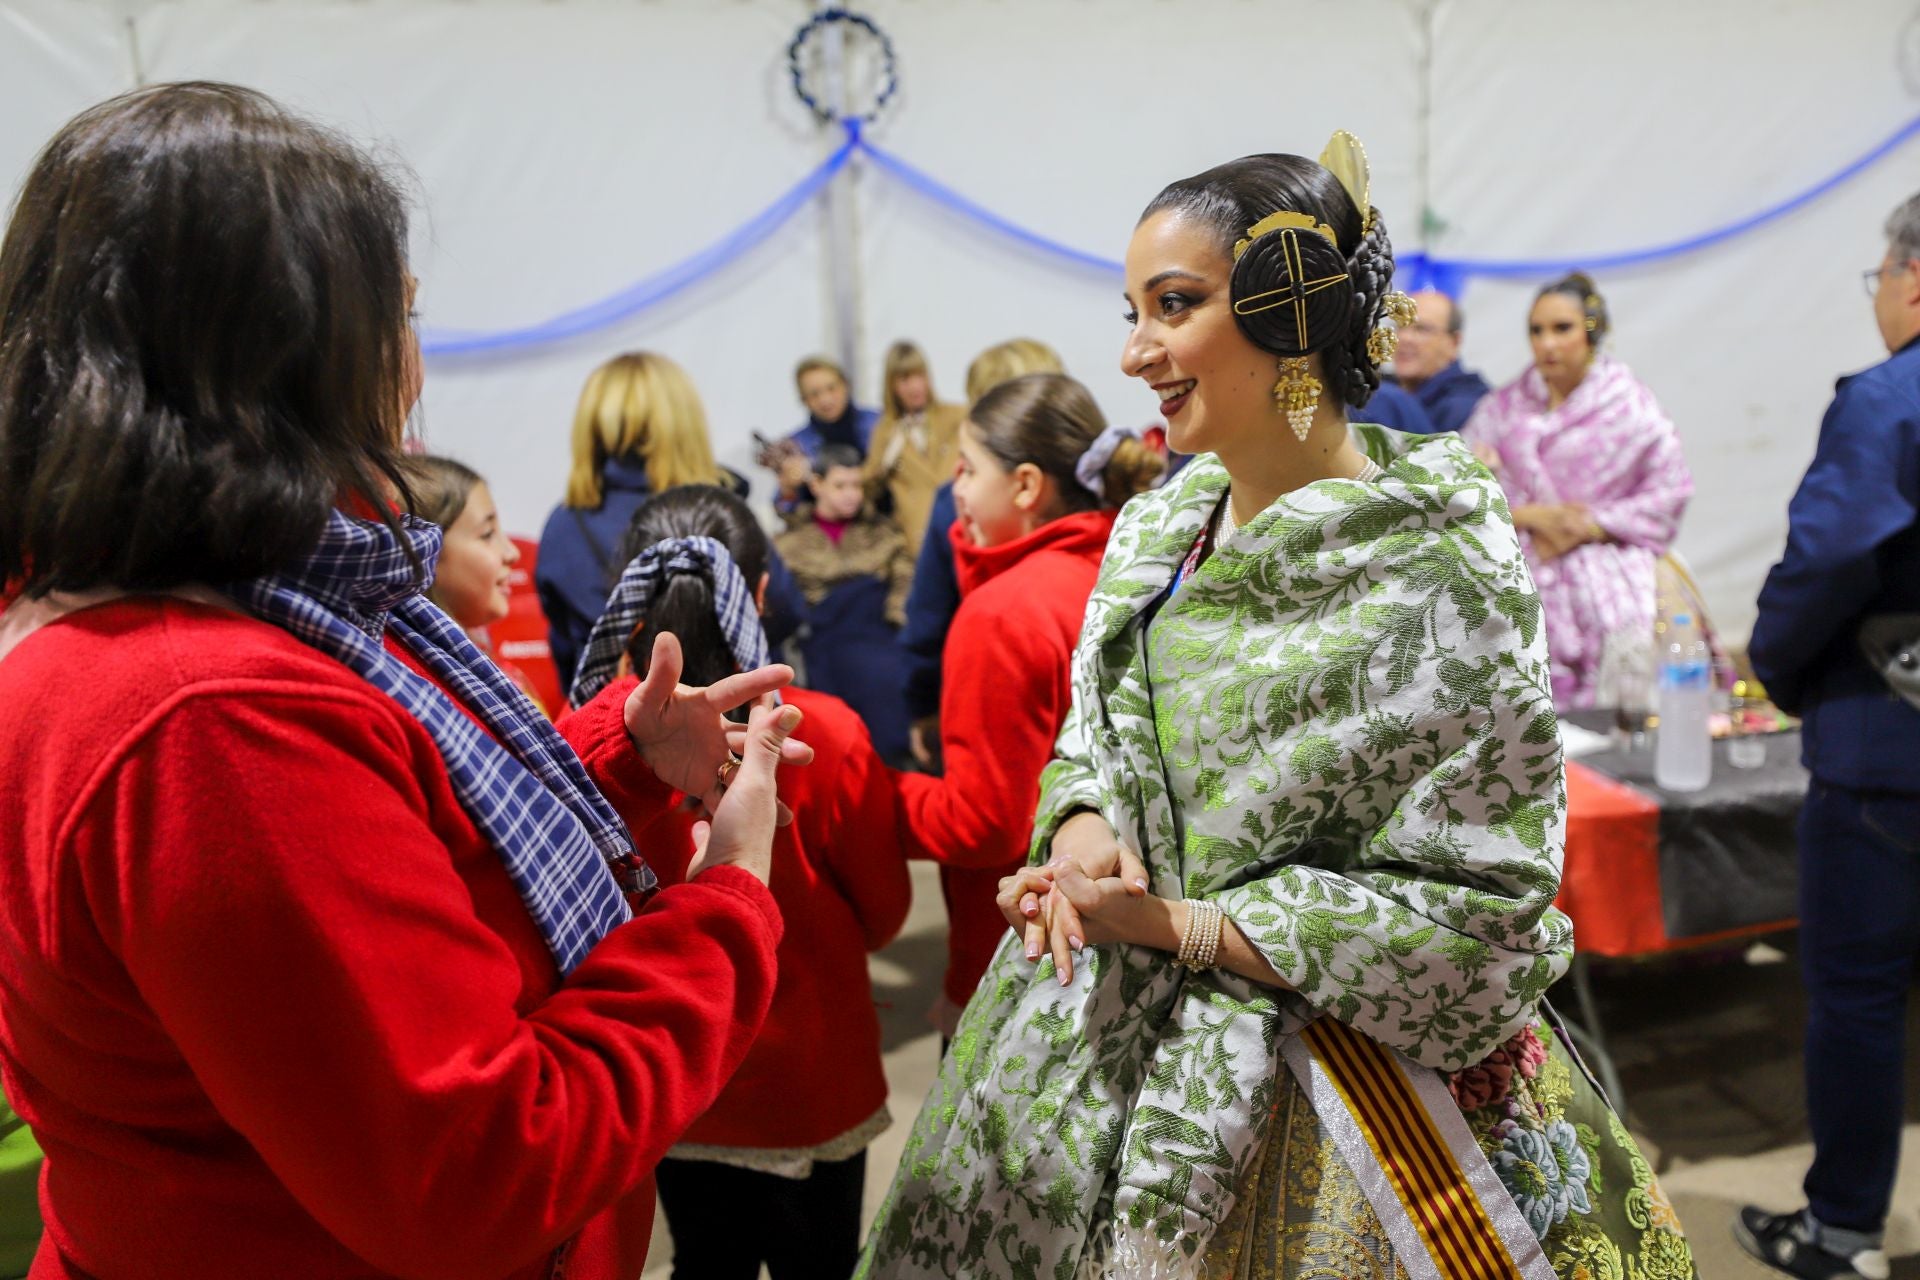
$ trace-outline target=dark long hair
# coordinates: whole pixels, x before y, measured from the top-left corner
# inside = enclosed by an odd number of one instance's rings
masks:
[[[1328,341],[1312,346],[1321,355],[1326,386],[1352,407],[1363,407],[1380,384],[1379,373],[1367,355],[1367,340],[1379,323],[1393,275],[1393,252],[1383,218],[1373,209],[1370,227],[1344,186],[1329,170],[1314,160],[1291,154],[1259,154],[1240,158],[1168,185],[1147,206],[1140,221],[1169,210],[1195,219],[1211,231],[1222,253],[1231,257],[1234,244],[1255,224],[1282,209],[1310,215],[1334,231],[1352,288],[1351,302],[1323,293],[1308,305],[1346,312],[1344,321]]]
[[[396,527],[393,496],[407,492],[398,469],[410,361],[406,205],[395,183],[343,138],[302,120],[259,92],[211,82],[147,87],[90,108],[63,127],[42,151],[25,182],[0,249],[0,578],[33,594],[100,587],[147,589],[244,579],[296,563],[316,542],[331,508],[343,502]]]
[[[1061,373],[1034,373],[1011,379],[990,389],[972,406],[967,418],[982,446],[1009,472],[1029,462],[1054,479],[1067,513],[1122,507],[1130,498],[1155,486],[1165,471],[1164,459],[1138,439],[1126,438],[1119,443],[1103,472],[1104,497],[1081,485],[1076,473],[1078,462],[1108,425],[1085,385]]]
[[[752,592],[768,569],[770,542],[745,502],[727,490],[705,485],[685,485],[649,498],[636,512],[617,552],[617,563],[623,567],[656,543],[677,537],[710,537],[725,545]],[[635,673],[645,677],[655,635],[671,631],[681,643],[685,661],[682,683],[708,686],[735,672],[735,660],[716,615],[713,588],[704,574],[680,573],[669,578],[626,646]]]

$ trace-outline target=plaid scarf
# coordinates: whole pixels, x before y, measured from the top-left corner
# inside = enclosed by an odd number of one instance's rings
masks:
[[[739,670],[748,672],[768,663],[768,646],[751,590],[724,544],[711,537],[667,538],[645,549],[628,564],[588,637],[570,694],[574,706],[583,705],[611,680],[630,636],[647,615],[654,598],[670,577],[684,573],[699,574],[711,583],[716,616]]]
[[[457,624],[422,595],[441,549],[441,529],[411,516],[403,518],[406,541],[429,572],[422,583],[401,542],[386,527],[334,511],[313,554],[288,570],[222,588],[248,611],[341,662],[395,701],[426,728],[440,752],[461,805],[499,854],[564,975],[572,971],[599,940],[632,915],[622,891],[648,892],[656,885],[653,874],[637,856],[623,823],[593,785],[576,754],[535,706],[470,640]],[[483,732],[447,695],[385,651],[381,638],[388,630],[487,727]]]

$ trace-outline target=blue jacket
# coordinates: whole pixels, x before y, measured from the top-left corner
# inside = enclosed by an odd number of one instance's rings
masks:
[[[905,654],[905,700],[909,719],[916,721],[939,713],[942,688],[942,660],[945,642],[960,601],[950,530],[958,515],[951,482],[937,490],[917,559],[912,584],[905,606],[906,621],[897,638]]]
[[[1790,505],[1787,547],[1762,588],[1748,653],[1757,674],[1779,706],[1803,716],[1803,757],[1809,772],[1831,784],[1859,789],[1920,792],[1920,711],[1895,696],[1857,650],[1856,631],[1864,616],[1881,613],[1920,613],[1920,344],[1917,338],[1881,364],[1841,381],[1821,426],[1815,456]]]
[[[1425,435],[1434,433],[1434,426],[1421,404],[1407,391],[1396,384],[1383,381],[1370,398],[1364,408],[1349,411],[1350,418],[1354,421],[1379,424],[1398,431]]]
[[[651,494],[644,466],[638,459],[620,458],[608,460],[603,475],[603,504],[596,510],[578,510],[561,505],[549,515],[541,535],[534,576],[537,595],[549,625],[549,646],[564,687],[568,687],[592,626],[600,615],[621,567],[612,563],[634,515]],[[776,553],[770,556],[766,616],[763,620],[770,646],[776,649],[796,630],[806,604],[797,584]],[[744,496],[746,485],[735,476],[734,490]]]
[[[870,446],[872,436],[880,416],[876,410],[854,406],[852,410],[859,451],[864,458]],[[807,422],[794,431],[788,438],[792,442],[799,444],[810,460],[817,458],[818,451],[825,439],[819,423],[810,417]]]
[[[810,418],[786,438],[791,442],[800,445],[810,461],[817,461],[818,451],[827,440],[817,419]],[[851,411],[860,454],[865,459],[879,416],[875,410],[853,406]],[[776,492],[774,500],[775,510],[783,516],[790,516],[810,500],[805,491],[790,499]]]
[[[1456,432],[1463,427],[1480,401],[1492,389],[1483,377],[1477,373],[1467,371],[1455,360],[1412,392],[1429,417],[1435,432]]]

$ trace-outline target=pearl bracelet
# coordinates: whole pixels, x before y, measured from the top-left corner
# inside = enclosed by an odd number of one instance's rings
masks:
[[[1224,911],[1213,903],[1191,898],[1186,900],[1188,913],[1176,956],[1177,963],[1190,969],[1210,969],[1216,966],[1225,922]]]

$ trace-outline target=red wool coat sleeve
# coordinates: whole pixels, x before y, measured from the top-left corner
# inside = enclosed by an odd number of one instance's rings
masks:
[[[931,859],[950,867],[986,870],[1025,860],[1043,771],[1051,759],[1056,737],[1068,711],[1070,642],[1063,653],[1054,638],[1028,620],[1015,626],[985,598],[959,610],[945,650],[940,729],[945,775],[903,774],[897,777],[901,823],[908,856]],[[1011,581],[991,583],[990,587],[1014,586]]]
[[[245,1137],[308,1213],[370,1264],[399,1276],[495,1276],[541,1256],[644,1180],[667,1147],[710,1103],[755,1037],[772,995],[780,917],[765,889],[745,873],[723,868],[660,894],[642,915],[614,932],[546,999],[519,1010],[524,975],[506,939],[485,925],[435,826],[454,819],[431,811],[447,800],[419,783],[442,768],[429,743],[385,700],[265,682],[164,704],[81,810],[71,838],[90,911],[55,915],[98,930],[222,1117]],[[249,785],[229,786],[220,762],[245,761]]]

